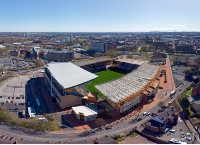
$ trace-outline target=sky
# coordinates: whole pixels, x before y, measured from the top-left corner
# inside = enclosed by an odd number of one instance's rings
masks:
[[[0,32],[137,32],[160,31],[200,31],[200,0],[0,0]]]

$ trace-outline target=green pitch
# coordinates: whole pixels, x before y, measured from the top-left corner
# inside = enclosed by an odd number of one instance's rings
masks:
[[[113,80],[124,76],[126,74],[118,72],[117,72],[107,69],[107,70],[96,73],[96,74],[98,77],[98,78],[93,80],[88,84],[87,89],[91,92],[98,92],[98,96],[101,97],[103,97],[103,94],[97,90],[94,86],[98,84],[99,84]]]

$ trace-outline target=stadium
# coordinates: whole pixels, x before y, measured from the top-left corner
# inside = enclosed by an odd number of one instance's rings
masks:
[[[94,104],[93,110],[98,110],[98,114],[105,113],[110,115],[117,114],[121,114],[126,112],[130,109],[141,103],[147,103],[157,92],[159,85],[159,75],[160,71],[159,66],[150,64],[149,61],[143,58],[122,56],[117,58],[96,58],[78,61],[63,63],[49,63],[45,70],[45,82],[48,89],[51,94],[51,96],[55,98],[61,109],[65,109],[71,107],[76,111],[76,106],[83,105],[90,105],[91,110],[91,104]],[[81,114],[84,115],[83,111]]]

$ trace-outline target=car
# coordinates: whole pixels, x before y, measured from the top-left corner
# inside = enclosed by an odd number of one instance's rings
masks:
[[[175,130],[174,129],[170,129],[169,132],[171,133],[175,133]]]
[[[178,141],[176,141],[175,144],[188,144],[186,142]]]
[[[106,130],[111,129],[112,129],[112,126],[110,125],[105,127]]]
[[[183,132],[181,132],[181,135],[185,135],[185,133]]]
[[[190,137],[186,137],[187,142],[188,141],[192,141],[192,138]]]
[[[191,133],[186,133],[187,136],[191,136]]]
[[[168,141],[171,143],[176,143],[178,141],[174,138],[172,138]]]
[[[141,118],[137,118],[137,121],[141,121],[143,119]]]
[[[152,99],[147,102],[150,103],[154,101],[154,99],[153,101]]]
[[[150,112],[144,112],[143,115],[149,116],[150,114]]]

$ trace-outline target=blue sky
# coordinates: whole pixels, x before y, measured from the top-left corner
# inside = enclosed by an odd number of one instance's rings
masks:
[[[200,0],[0,0],[1,4],[0,11],[0,32],[70,32],[126,32],[161,31],[200,31]]]

